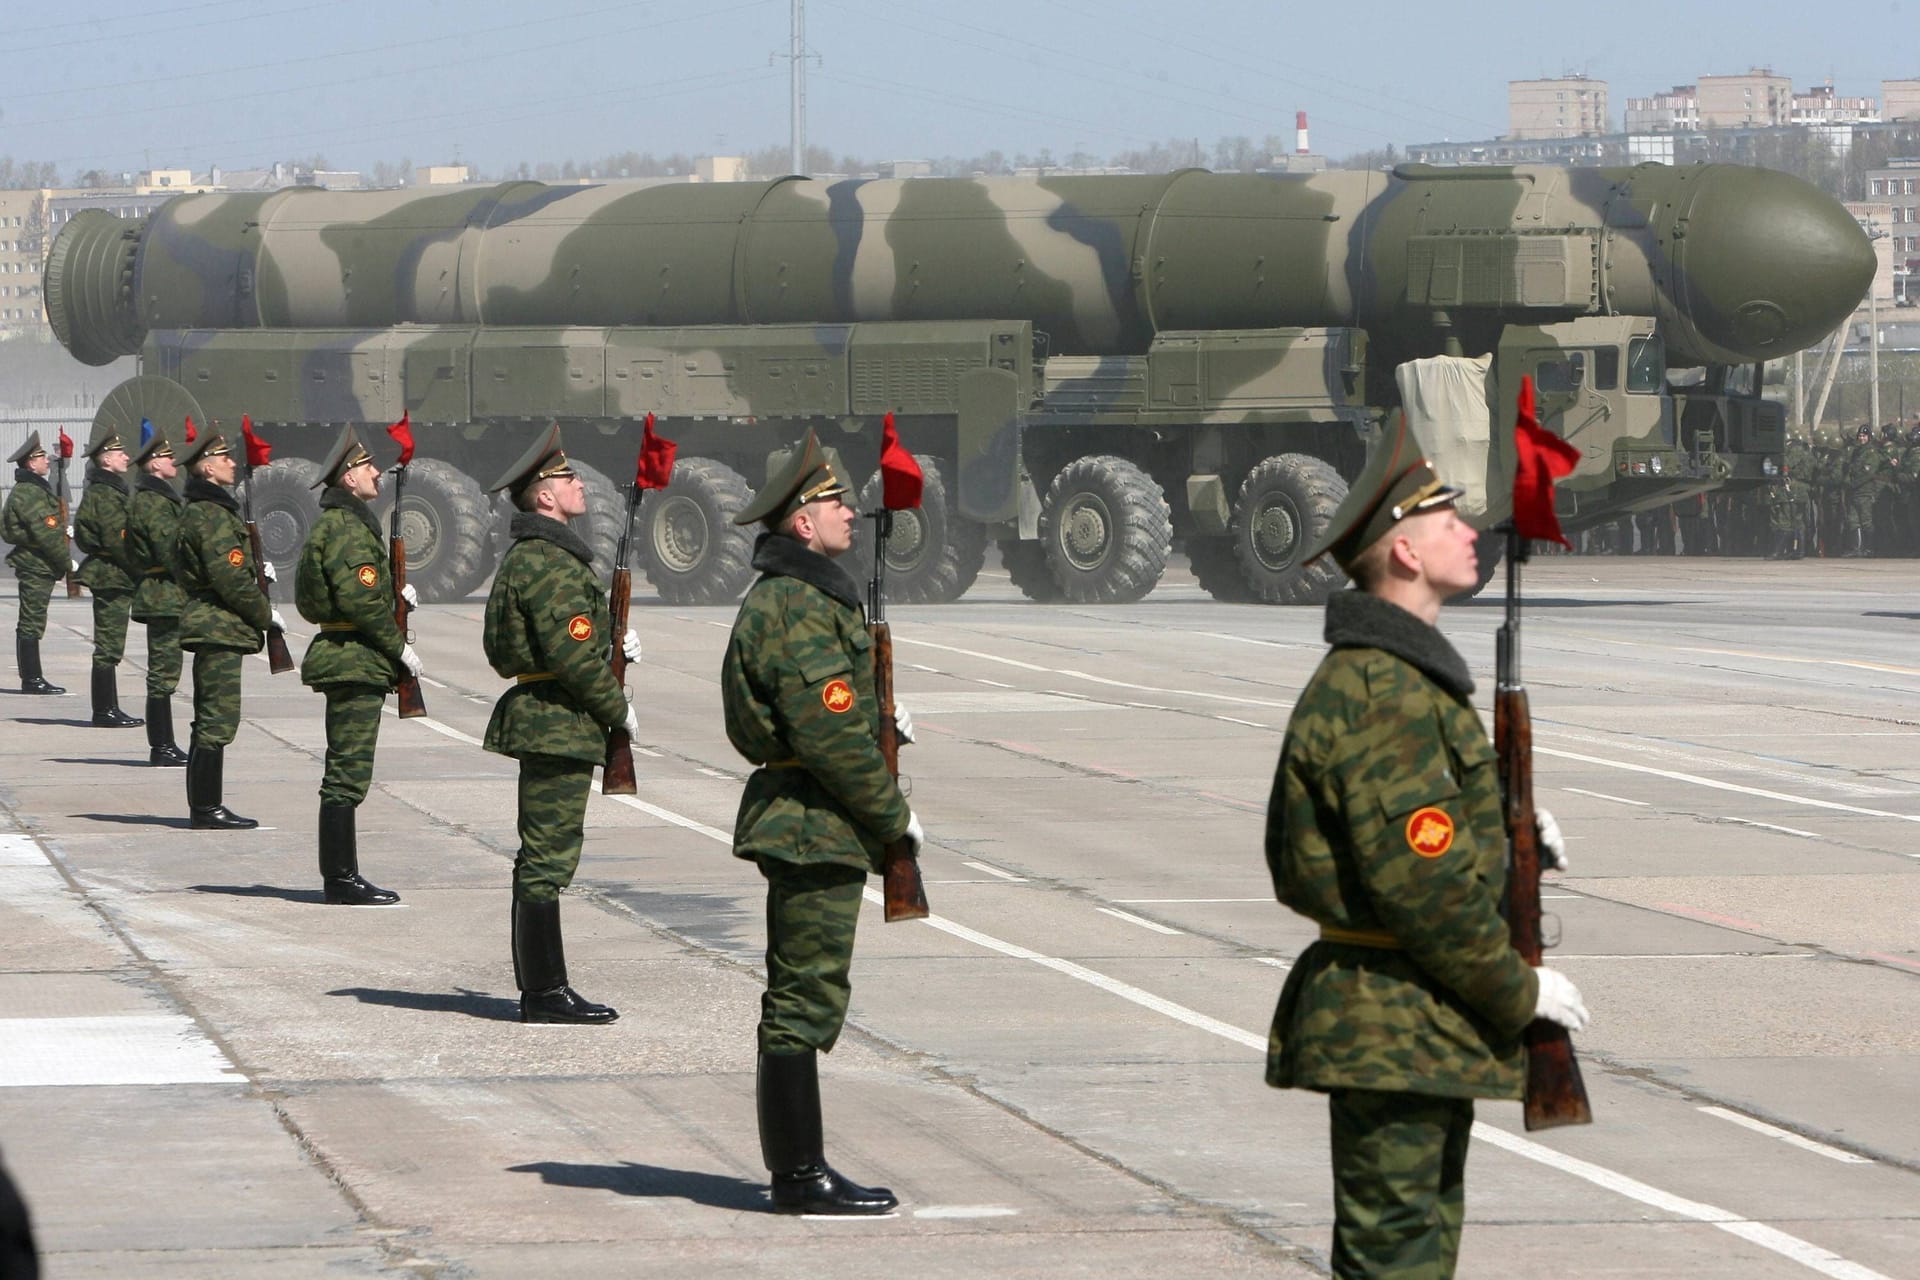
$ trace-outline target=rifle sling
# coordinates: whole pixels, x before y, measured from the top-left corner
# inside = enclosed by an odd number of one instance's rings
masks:
[[[1386,950],[1404,950],[1404,946],[1392,933],[1382,930],[1349,929],[1323,924],[1319,927],[1319,937],[1321,941]]]

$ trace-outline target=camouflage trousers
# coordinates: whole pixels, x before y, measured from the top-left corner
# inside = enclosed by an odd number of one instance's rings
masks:
[[[378,732],[386,690],[378,685],[342,684],[323,687],[326,700],[325,725],[327,745],[323,775],[319,790],[321,805],[358,806],[365,798],[371,783]]]
[[[1332,1273],[1342,1280],[1446,1280],[1454,1275],[1464,1217],[1464,1170],[1473,1115],[1472,1100],[1359,1090],[1335,1090],[1329,1096],[1335,1208]]]
[[[521,758],[518,787],[518,830],[520,845],[513,868],[513,900],[524,902],[554,902],[573,879],[582,851],[585,813],[591,786],[593,765],[584,761],[535,755]]]
[[[183,657],[180,642],[180,621],[178,617],[154,617],[146,620],[148,668],[146,682],[146,692],[149,697],[169,697],[179,686],[183,665]]]
[[[791,1054],[811,1049],[830,1052],[842,1028],[850,999],[850,968],[866,871],[838,865],[799,866],[766,858],[757,862],[767,882],[767,983],[758,1030],[758,1051],[768,1054]]]
[[[38,640],[44,638],[49,614],[49,602],[58,579],[21,572],[18,576],[18,603],[17,634],[23,639]]]
[[[105,593],[94,592],[92,600],[93,622],[93,666],[117,667],[124,656],[133,593],[114,591]]]
[[[240,721],[243,653],[229,649],[205,649],[195,651],[193,663],[193,717],[191,745],[200,748],[222,748],[234,741]]]
[[[1871,531],[1874,525],[1874,508],[1880,493],[1880,485],[1864,485],[1847,489],[1845,497],[1844,516],[1846,530],[1861,529]]]

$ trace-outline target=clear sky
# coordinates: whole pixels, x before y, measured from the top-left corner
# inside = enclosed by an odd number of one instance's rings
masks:
[[[1084,150],[1098,158],[1170,138],[1290,135],[1296,109],[1310,112],[1315,150],[1337,156],[1388,144],[1495,136],[1506,128],[1506,81],[1577,70],[1608,82],[1616,127],[1628,96],[1767,64],[1802,88],[1831,78],[1841,94],[1879,97],[1882,78],[1920,77],[1920,0],[1859,0],[1856,4],[1647,2],[1404,4],[1351,0],[808,0],[809,142],[869,160]],[[618,151],[734,153],[787,142],[789,0],[74,0],[59,5],[10,0],[6,75],[0,79],[0,155],[55,162],[64,176],[86,169],[247,167],[321,153],[334,167],[370,169],[376,161],[440,163],[457,156],[496,171],[521,161],[590,161]]]

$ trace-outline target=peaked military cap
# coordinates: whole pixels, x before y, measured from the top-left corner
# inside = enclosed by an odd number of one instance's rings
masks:
[[[525,453],[514,463],[488,488],[488,493],[507,490],[515,497],[536,481],[557,476],[575,475],[562,448],[561,430],[556,422],[539,436]]]
[[[37,456],[44,456],[47,452],[40,442],[38,431],[34,429],[23,443],[7,460],[12,463],[21,465]]]
[[[150,427],[150,434],[133,457],[134,464],[139,465],[155,457],[166,457],[171,458],[175,456],[170,440],[164,431],[156,427]]]
[[[1416,513],[1449,505],[1464,491],[1445,484],[1423,456],[1403,414],[1395,414],[1371,452],[1362,471],[1307,558],[1308,563],[1330,552],[1343,570],[1401,520]]]
[[[190,467],[205,457],[230,455],[231,451],[223,435],[210,429],[199,430],[195,440],[185,446],[176,456],[177,463],[182,467]]]
[[[345,471],[372,461],[372,456],[361,442],[350,424],[342,430],[329,453],[322,461],[318,478],[311,487],[318,488],[338,484]]]
[[[109,422],[102,421],[95,424],[85,451],[86,457],[93,458],[105,451],[116,449],[125,450],[127,446],[121,437],[118,428]]]
[[[773,528],[808,503],[853,492],[847,471],[835,449],[821,445],[812,429],[796,447],[769,455],[766,482],[742,511],[732,519],[737,526],[761,521]]]

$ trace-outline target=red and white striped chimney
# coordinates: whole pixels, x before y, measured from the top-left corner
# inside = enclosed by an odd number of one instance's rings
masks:
[[[1307,113],[1299,110],[1296,114],[1296,154],[1305,155],[1310,153]]]

